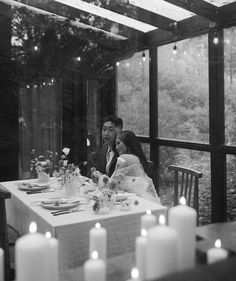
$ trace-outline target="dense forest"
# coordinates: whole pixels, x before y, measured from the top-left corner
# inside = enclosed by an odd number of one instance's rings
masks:
[[[208,77],[208,37],[205,35],[199,37],[182,41],[177,43],[177,54],[173,53],[173,44],[163,46],[158,49],[158,137],[205,143],[209,143],[209,100]],[[149,90],[149,62],[148,53],[146,50],[144,62],[143,57],[143,53],[137,53],[131,58],[125,61],[121,61],[118,67],[118,107],[119,115],[125,120],[125,127],[135,131],[136,134],[143,135],[149,135],[148,119],[149,115],[149,100],[148,96]],[[200,223],[202,224],[210,222],[210,214],[211,204],[210,195],[211,191],[210,174],[210,154],[207,152],[197,151],[167,147],[160,147],[160,194],[163,204],[169,206],[173,203],[172,176],[167,169],[170,164],[176,164],[195,169],[203,173],[203,178],[200,182]],[[236,87],[235,77],[236,65],[236,42],[235,38],[236,28],[225,30],[225,55],[224,59],[225,63],[225,143],[231,145],[236,145],[236,97],[235,93]],[[236,156],[228,155],[227,160],[228,204],[228,218],[233,220],[234,216],[232,202],[236,192],[235,187],[235,176]],[[143,146],[147,155],[148,157],[148,146]]]

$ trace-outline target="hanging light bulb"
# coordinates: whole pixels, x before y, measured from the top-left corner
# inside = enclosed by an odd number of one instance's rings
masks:
[[[147,61],[146,60],[145,52],[143,50],[142,57],[143,62]]]
[[[216,46],[219,42],[219,39],[215,33],[213,40],[213,42]]]
[[[173,54],[176,55],[177,51],[177,47],[176,42],[173,48]]]
[[[118,62],[116,62],[116,66],[119,66],[121,64]]]
[[[219,43],[219,39],[217,33],[217,31],[215,31],[213,39],[213,44],[217,45]]]
[[[36,50],[36,52],[39,51],[39,48],[36,44],[33,48],[35,52]]]

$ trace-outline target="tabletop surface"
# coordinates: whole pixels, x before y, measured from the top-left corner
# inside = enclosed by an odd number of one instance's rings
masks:
[[[81,223],[90,221],[94,221],[122,216],[129,216],[129,215],[145,213],[147,209],[153,210],[166,210],[166,207],[134,195],[128,198],[135,200],[138,200],[139,204],[137,205],[131,204],[131,211],[121,211],[118,206],[108,214],[104,215],[98,215],[93,212],[92,207],[87,205],[85,199],[81,197],[81,209],[84,211],[77,213],[72,213],[68,215],[60,216],[53,216],[50,210],[45,209],[41,207],[39,203],[40,199],[44,199],[56,197],[61,196],[65,196],[64,191],[60,190],[55,190],[55,192],[34,194],[28,195],[25,191],[19,190],[18,185],[19,182],[28,182],[26,181],[11,181],[9,182],[2,182],[1,185],[9,191],[10,191],[13,197],[15,197],[30,208],[34,212],[41,216],[43,218],[51,225],[54,227],[68,225],[76,223]],[[57,185],[54,179],[50,179],[52,187]],[[29,180],[30,183],[35,180]]]

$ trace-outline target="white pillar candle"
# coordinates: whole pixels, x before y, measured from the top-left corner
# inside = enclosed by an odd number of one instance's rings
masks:
[[[4,281],[4,252],[2,248],[0,248],[0,281]]]
[[[105,260],[98,259],[98,253],[97,251],[93,251],[91,255],[91,259],[87,260],[84,265],[84,281],[95,281],[93,280],[100,281],[105,281],[106,279],[106,265],[104,261]]]
[[[140,277],[138,268],[134,267],[131,271],[131,279],[127,280],[130,281],[140,281],[142,280],[138,277]]]
[[[208,264],[210,264],[227,258],[228,256],[228,251],[222,248],[221,247],[221,240],[219,239],[218,238],[215,242],[215,247],[208,250],[207,253],[207,260]]]
[[[50,232],[46,232],[45,236],[46,236],[48,244],[48,253],[49,265],[49,269],[50,281],[58,281],[59,279],[59,253],[58,255],[59,244],[57,239],[52,237]]]
[[[178,262],[179,260],[179,270],[185,270],[194,267],[195,261],[195,255],[196,237],[195,231],[197,219],[197,212],[193,208],[186,206],[186,201],[184,197],[180,197],[180,205],[170,208],[169,215],[168,219],[169,225],[177,231],[179,235],[178,245],[180,250],[178,251],[179,255]]]
[[[22,237],[17,240],[15,248],[16,264],[16,281],[49,281],[48,262],[49,264],[48,257],[48,243],[44,235],[37,233],[37,225],[33,221],[30,225],[30,233]]]
[[[144,229],[142,229],[141,232],[141,236],[137,237],[136,240],[136,252],[135,250],[136,256],[136,265],[139,271],[139,279],[142,280],[146,280],[146,248],[147,240],[146,235],[147,237],[147,231]]]
[[[141,229],[145,229],[147,230],[152,227],[156,225],[156,217],[153,215],[152,214],[151,210],[147,210],[145,215],[141,216]]]
[[[100,259],[106,260],[106,256],[107,240],[107,233],[106,229],[102,228],[100,224],[101,223],[96,223],[94,228],[91,229],[89,233],[89,240],[90,250],[89,252],[90,258],[93,251],[97,251]]]
[[[179,237],[177,231],[170,227],[165,225],[165,219],[164,215],[160,215],[159,220],[159,225],[148,230],[147,235],[147,239],[146,262],[146,274],[147,280],[151,279],[155,279],[174,272],[178,270],[178,241]]]

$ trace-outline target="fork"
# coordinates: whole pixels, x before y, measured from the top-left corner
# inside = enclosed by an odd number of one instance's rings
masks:
[[[66,210],[64,210],[54,211],[50,213],[54,216],[56,216],[66,214],[76,212],[84,211],[84,210],[76,208],[77,209]]]

